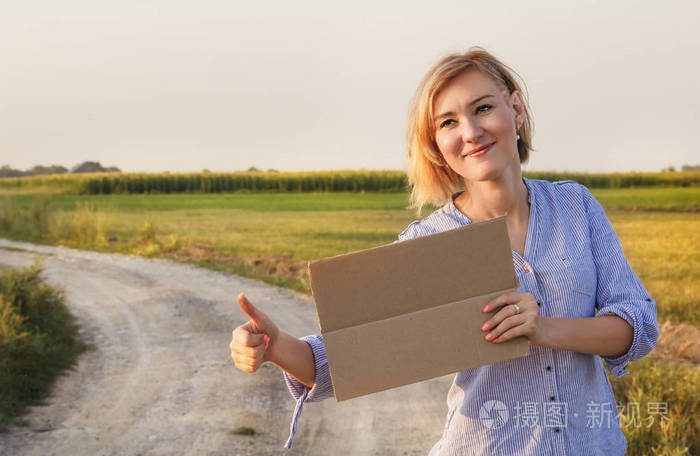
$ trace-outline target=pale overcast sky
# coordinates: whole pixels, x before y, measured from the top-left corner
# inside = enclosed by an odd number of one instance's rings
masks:
[[[446,53],[481,45],[517,70],[526,83],[535,120],[535,149],[525,170],[614,171],[656,171],[670,165],[700,164],[700,37],[697,1],[441,1],[265,2],[145,0],[98,1],[0,1],[0,162],[22,170],[37,164],[70,166],[88,159],[130,171],[234,171],[252,166],[285,170],[365,169],[402,169],[404,165],[406,113],[410,97],[429,65]]]

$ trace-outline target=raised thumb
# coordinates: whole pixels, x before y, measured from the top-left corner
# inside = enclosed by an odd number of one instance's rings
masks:
[[[262,314],[247,298],[244,293],[239,293],[238,299],[239,305],[244,312],[253,320],[256,325],[260,326],[259,324],[263,318]]]

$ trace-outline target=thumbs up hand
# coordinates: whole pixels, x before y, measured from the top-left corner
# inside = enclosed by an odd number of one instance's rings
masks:
[[[245,372],[251,373],[257,371],[263,363],[272,359],[272,353],[279,336],[279,328],[268,316],[257,308],[241,293],[238,297],[238,301],[241,308],[248,316],[250,320],[234,329],[232,333],[232,340],[230,344],[231,355],[236,367]]]

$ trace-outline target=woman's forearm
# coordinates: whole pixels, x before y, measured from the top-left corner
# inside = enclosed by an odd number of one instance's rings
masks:
[[[539,345],[551,348],[605,356],[618,356],[628,351],[633,341],[633,328],[622,318],[612,315],[606,315],[601,317],[585,318],[569,318],[539,317],[542,319],[543,339]]]
[[[289,334],[281,330],[271,353],[270,361],[285,371],[291,376],[303,384],[311,388],[314,386],[315,378],[315,362],[313,353],[308,343]]]

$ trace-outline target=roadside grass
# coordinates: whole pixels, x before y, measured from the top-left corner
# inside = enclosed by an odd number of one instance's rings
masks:
[[[0,368],[0,431],[5,431],[11,423],[23,424],[22,419],[16,419],[26,412],[28,406],[41,404],[48,394],[52,384],[60,373],[74,364],[79,354],[89,347],[75,337],[77,327],[73,318],[65,305],[63,292],[48,285],[40,276],[42,269],[38,262],[31,267],[18,270],[9,268],[0,271]]]

